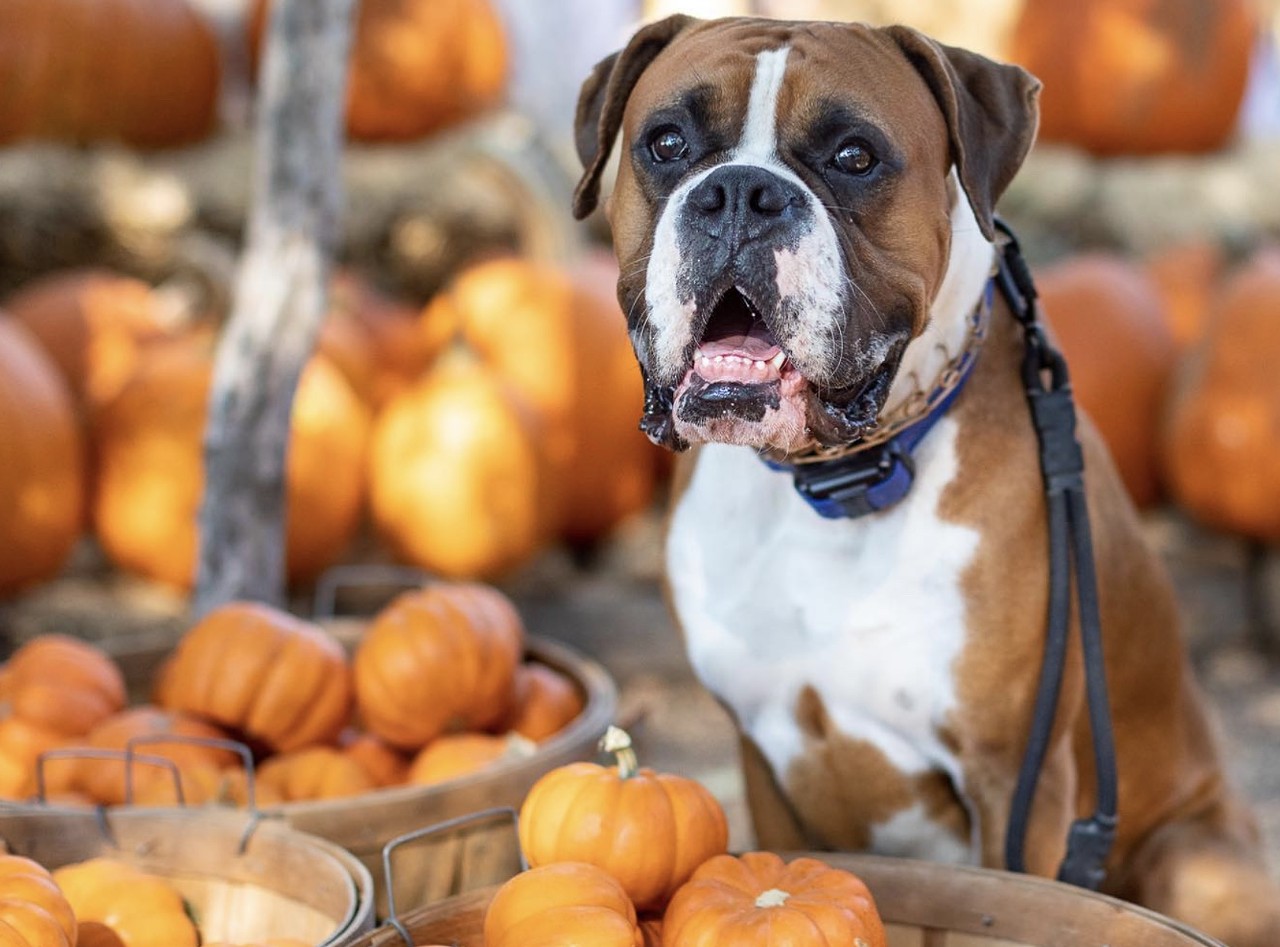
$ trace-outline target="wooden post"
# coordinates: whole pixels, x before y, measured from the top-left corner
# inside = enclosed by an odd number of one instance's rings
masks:
[[[300,372],[311,354],[325,313],[329,267],[338,234],[342,199],[341,166],[345,94],[354,0],[273,0],[260,76],[252,208],[229,320],[217,349],[204,446],[206,486],[199,514],[199,557],[194,609],[197,615],[235,598],[283,604],[285,597],[285,467],[292,403]]]

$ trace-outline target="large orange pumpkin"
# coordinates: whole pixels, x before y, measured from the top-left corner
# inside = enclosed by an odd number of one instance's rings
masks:
[[[210,134],[216,121],[220,75],[218,44],[210,24],[185,0],[8,0],[0,6],[0,143],[29,137],[79,142],[117,139],[135,147],[156,148],[193,142]]]
[[[0,936],[7,947],[74,947],[77,941],[77,919],[72,907],[51,874],[39,864],[25,857],[0,854]]]
[[[47,356],[22,327],[0,313],[0,538],[0,596],[11,594],[31,584],[53,577],[62,567],[80,533],[84,507],[84,447],[68,390]]]
[[[1010,58],[1042,79],[1040,138],[1070,143],[1100,155],[1209,151],[1223,146],[1233,131],[1245,90],[1255,30],[1250,0],[1121,0],[1025,0],[1013,33]]]
[[[556,947],[568,943],[581,947],[642,947],[643,941],[637,922],[636,910],[623,887],[610,874],[590,863],[563,862],[530,869],[515,876],[499,888],[487,908],[483,924],[484,947]]]
[[[595,864],[619,880],[639,911],[661,908],[702,862],[726,850],[728,837],[727,820],[716,798],[696,780],[639,768],[627,734],[611,727],[603,744],[617,756],[618,763],[610,768],[587,762],[574,763],[549,771],[534,784],[522,805],[519,818],[520,843],[530,865],[538,866],[566,860]]]
[[[713,944],[787,945],[791,947],[887,947],[885,931],[871,895],[863,882],[853,874],[811,858],[798,858],[788,864],[772,852],[750,852],[738,857],[719,855],[705,862],[673,897],[663,917],[663,942],[666,947],[702,947]]]
[[[360,717],[367,729],[392,745],[405,749],[418,749],[453,726],[478,729],[497,723],[508,708],[515,670],[523,651],[524,627],[519,615],[505,595],[492,587],[470,583],[434,583],[422,589],[403,593],[379,613],[358,644],[354,659],[355,693]]]
[[[18,649],[0,671],[0,706],[11,714],[69,737],[85,734],[98,723],[125,706],[126,692],[123,675],[113,660],[99,648],[87,642],[66,635],[48,634],[33,638]]]
[[[122,569],[187,590],[194,584],[197,546],[197,516],[204,486],[203,441],[212,375],[212,354],[197,342],[169,344],[151,351],[119,394],[99,408],[93,420],[97,467],[92,508],[98,537],[109,558]],[[303,372],[294,401],[286,471],[287,484],[286,557],[289,579],[300,582],[319,573],[340,555],[358,528],[363,499],[365,453],[370,422],[369,412],[332,364],[315,357]]]
[[[1179,354],[1187,352],[1200,340],[1207,328],[1210,313],[1227,268],[1226,254],[1219,245],[1207,239],[1194,239],[1168,245],[1149,255],[1144,262],[1144,268],[1160,295]]]
[[[80,921],[102,923],[113,930],[126,947],[197,947],[200,935],[186,910],[182,896],[169,882],[116,859],[102,857],[59,868],[52,875],[62,889]]]
[[[376,529],[402,558],[432,572],[453,578],[494,577],[527,563],[544,545],[550,532],[555,487],[546,469],[540,430],[522,403],[499,378],[468,354],[451,352],[433,371],[388,403],[375,422],[369,458],[370,501]]]
[[[348,137],[359,140],[412,140],[473,116],[497,104],[504,91],[507,72],[506,40],[501,22],[489,0],[359,0],[348,82],[346,120]],[[269,0],[256,0],[250,21],[249,42],[255,61],[260,54]]]
[[[156,697],[162,706],[204,717],[279,752],[334,741],[347,722],[351,708],[351,681],[346,656],[340,644],[319,627],[278,609],[260,603],[233,602],[212,610],[185,634],[161,671]]]
[[[1280,254],[1280,247],[1259,255],[1226,280],[1206,336],[1185,361],[1173,388],[1163,453],[1171,493],[1180,505],[1204,523],[1268,542],[1280,542],[1280,376],[1276,371],[1276,354],[1280,349]]]
[[[1139,506],[1149,506],[1161,498],[1158,445],[1165,395],[1178,352],[1159,293],[1141,268],[1117,257],[1096,253],[1073,257],[1039,270],[1036,279],[1044,312],[1068,361],[1073,389],[1080,407],[1092,418],[1108,447],[1130,495]]]

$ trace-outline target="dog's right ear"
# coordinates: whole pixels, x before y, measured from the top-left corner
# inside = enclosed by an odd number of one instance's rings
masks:
[[[681,31],[696,21],[687,15],[677,14],[643,27],[631,39],[625,48],[603,59],[583,84],[578,100],[575,122],[575,140],[577,151],[585,170],[573,196],[573,213],[576,219],[584,219],[598,204],[600,178],[621,126],[627,99],[643,71]]]

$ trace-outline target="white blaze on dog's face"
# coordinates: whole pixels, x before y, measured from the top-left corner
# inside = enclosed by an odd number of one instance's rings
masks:
[[[678,448],[694,442],[719,441],[792,452],[808,445],[850,443],[874,426],[907,344],[923,330],[946,270],[951,236],[948,173],[956,159],[951,105],[941,106],[912,45],[929,42],[915,34],[850,25],[739,20],[684,21],[664,34],[657,52],[636,41],[616,61],[603,64],[585,88],[579,115],[579,148],[590,167],[579,192],[594,200],[593,158],[593,120],[606,137],[611,114],[620,126],[623,152],[609,213],[622,274],[618,290],[648,389],[644,428],[654,440]],[[987,195],[967,195],[990,227]],[[1019,163],[1034,127],[1033,118],[1014,160]],[[981,60],[993,70],[1010,70],[1011,82],[1025,73]]]

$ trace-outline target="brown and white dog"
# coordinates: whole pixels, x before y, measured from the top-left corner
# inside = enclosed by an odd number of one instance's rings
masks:
[[[997,302],[972,375],[957,401],[917,447],[911,492],[893,508],[857,519],[822,519],[762,457],[855,443],[886,417],[910,412],[972,340],[973,318],[996,259],[993,205],[1017,171],[1035,136],[1038,82],[1024,71],[934,42],[907,28],[739,19],[703,21],[677,16],[645,27],[584,82],[577,117],[577,146],[586,169],[574,203],[579,216],[596,207],[602,170],[620,133],[621,162],[607,209],[621,270],[618,289],[647,388],[645,431],[671,449],[702,444],[676,492],[666,549],[670,590],[693,668],[738,722],[748,797],[759,844],[776,849],[848,849],[1000,867],[1014,786],[1030,723],[1045,634],[1048,576],[1045,506],[1036,443],[1020,378],[1021,334],[1007,310]],[[1186,920],[1237,947],[1280,946],[1280,893],[1266,874],[1252,817],[1227,787],[1201,695],[1191,677],[1168,581],[1140,535],[1138,522],[1107,454],[1086,422],[1082,430],[1119,770],[1120,824],[1104,890]],[[1093,809],[1093,770],[1079,648],[1072,644],[1054,733],[1027,832],[1029,870],[1051,875],[1062,858],[1069,822]]]

